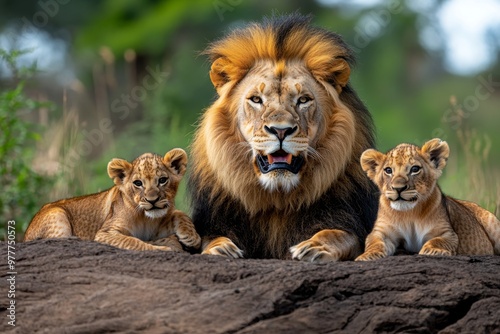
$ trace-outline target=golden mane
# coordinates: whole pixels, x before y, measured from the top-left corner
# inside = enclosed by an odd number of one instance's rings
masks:
[[[320,78],[335,85],[346,86],[350,73],[349,64],[353,65],[354,59],[352,53],[339,36],[326,30],[315,28],[310,25],[310,18],[297,15],[267,20],[262,24],[254,23],[245,28],[235,30],[228,36],[210,45],[204,54],[208,55],[213,64],[210,74],[213,82],[239,82],[254,65],[258,60],[271,60],[277,63],[282,60],[299,60],[304,62],[307,67],[315,77]]]

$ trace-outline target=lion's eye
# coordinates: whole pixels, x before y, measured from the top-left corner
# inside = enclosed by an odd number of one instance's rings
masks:
[[[158,183],[161,185],[165,184],[168,180],[168,178],[166,177],[161,177],[160,179],[159,177]]]
[[[301,96],[297,101],[297,105],[304,104],[312,100],[313,99],[308,96]]]
[[[421,167],[419,166],[414,165],[416,166],[412,166],[410,172],[412,174],[417,174],[421,169]]]
[[[392,173],[392,168],[388,167],[386,167],[385,169],[384,167],[384,171],[387,175],[391,175]]]
[[[262,103],[262,101],[261,97],[257,96],[253,96],[249,98],[253,103],[260,104]]]
[[[142,181],[138,180],[134,180],[136,181],[133,181],[133,184],[138,187],[141,187],[143,185]]]

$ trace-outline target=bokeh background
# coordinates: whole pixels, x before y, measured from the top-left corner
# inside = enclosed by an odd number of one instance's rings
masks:
[[[440,183],[444,192],[459,198],[476,201],[494,212],[499,207],[500,159],[500,1],[436,0],[407,1],[401,0],[319,0],[315,1],[239,0],[195,0],[191,1],[117,0],[90,1],[56,0],[25,1],[2,0],[0,6],[0,238],[6,239],[6,221],[15,220],[18,240],[34,214],[44,203],[65,197],[91,193],[109,188],[112,184],[106,173],[107,162],[114,157],[132,159],[146,151],[162,154],[174,147],[188,148],[199,116],[216,96],[208,76],[209,64],[200,53],[208,44],[234,28],[269,15],[296,12],[312,14],[314,24],[339,32],[355,51],[359,62],[352,72],[352,84],[373,115],[377,131],[377,148],[385,151],[402,142],[421,144],[434,136],[447,140],[451,147],[451,157]],[[182,209],[189,210],[184,183],[176,204]]]

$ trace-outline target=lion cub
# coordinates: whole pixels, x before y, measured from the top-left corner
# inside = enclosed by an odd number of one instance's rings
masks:
[[[438,139],[432,139],[424,144],[422,148],[408,144],[401,144],[385,154],[372,149],[366,150],[361,157],[361,166],[371,180],[377,185],[381,192],[378,215],[374,228],[366,240],[365,252],[355,259],[358,261],[369,261],[393,255],[397,247],[401,245],[407,250],[425,255],[447,255],[464,254],[473,255],[500,254],[500,222],[493,214],[473,203],[452,198],[443,194],[437,183],[449,155],[449,148],[447,143]]]
[[[46,238],[64,238],[74,236],[87,240],[93,240],[129,250],[182,250],[181,244],[187,247],[200,248],[201,240],[188,216],[174,207],[174,199],[180,181],[186,170],[187,160],[186,152],[181,149],[172,149],[163,157],[150,153],[143,154],[131,163],[121,159],[112,159],[107,166],[108,174],[115,184],[111,189],[95,194],[67,199],[47,204],[35,215],[25,233],[24,241]]]

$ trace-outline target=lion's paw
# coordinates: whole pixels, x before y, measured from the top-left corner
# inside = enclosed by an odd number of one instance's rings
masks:
[[[190,218],[185,214],[179,211],[175,211],[175,218],[176,234],[179,240],[179,242],[187,247],[190,247],[195,249],[199,249],[201,245],[201,238],[197,232]]]
[[[355,261],[372,261],[380,259],[386,257],[387,255],[383,253],[379,252],[365,252],[356,258]]]
[[[344,231],[335,229],[326,229],[318,232],[309,239],[289,248],[293,259],[314,262],[325,262],[352,259],[355,254],[359,254],[359,244],[356,236]]]
[[[292,257],[292,259],[311,262],[337,261],[341,259],[340,253],[338,252],[332,251],[332,249],[326,245],[314,240],[310,239],[291,247],[290,250]]]
[[[169,250],[177,252],[182,252],[183,248],[178,239],[176,235],[170,235],[170,236],[163,238],[162,238],[149,242],[148,243],[155,246],[159,246],[158,250],[159,249],[164,250]]]
[[[219,237],[209,242],[204,248],[202,254],[218,255],[225,256],[232,258],[243,258],[243,251],[234,244],[229,238],[223,237]]]
[[[453,255],[451,251],[443,249],[428,247],[424,247],[420,250],[419,254],[421,255],[438,256],[451,256]]]

